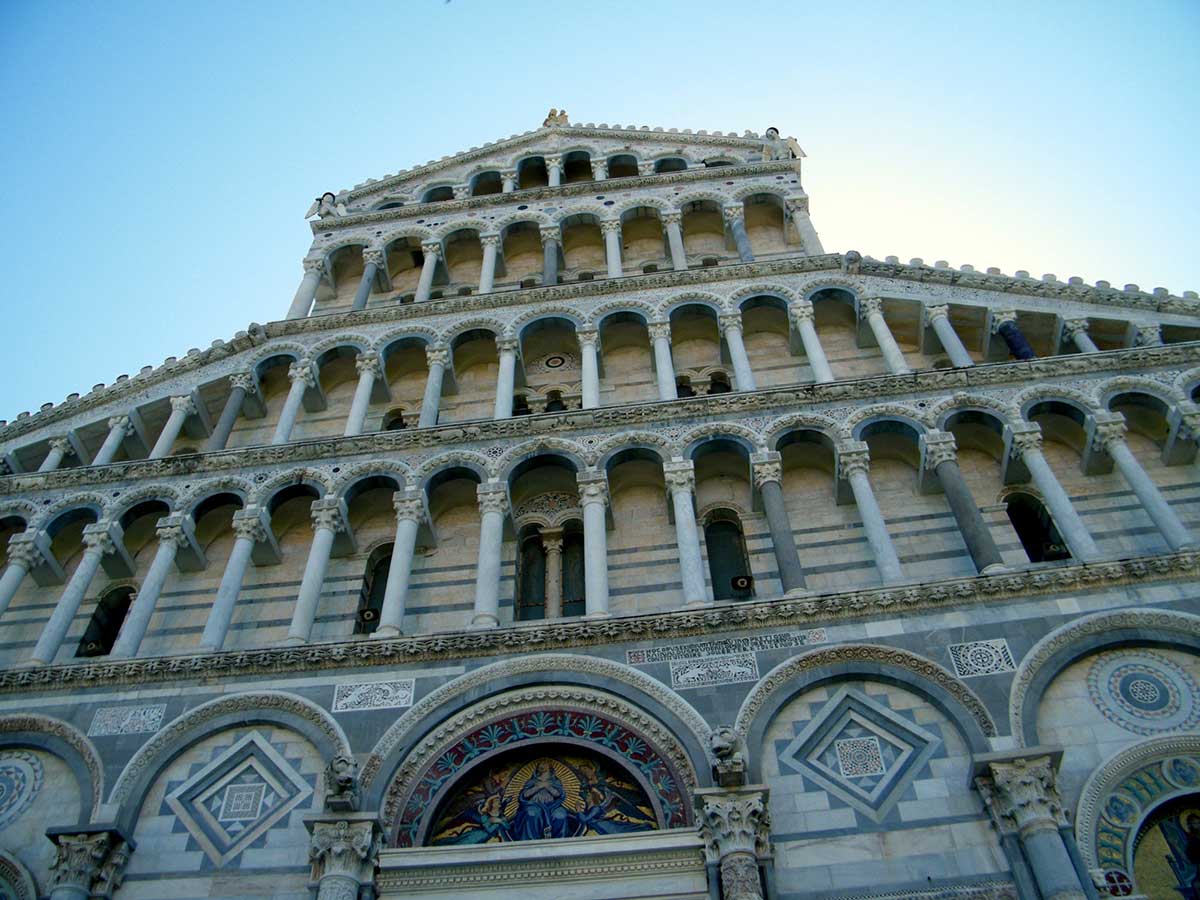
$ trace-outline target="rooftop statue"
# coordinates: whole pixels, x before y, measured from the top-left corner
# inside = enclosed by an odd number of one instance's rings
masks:
[[[326,192],[320,197],[315,199],[305,216],[306,220],[316,214],[321,219],[344,217],[347,213],[344,204],[337,201],[336,195],[331,192]]]
[[[554,126],[564,126],[569,125],[568,113],[565,109],[560,112],[556,108],[551,108],[547,116],[543,122],[543,127]]]
[[[795,158],[800,158],[804,155],[794,137],[781,138],[778,129],[772,126],[767,129],[763,139],[763,161],[785,160]]]

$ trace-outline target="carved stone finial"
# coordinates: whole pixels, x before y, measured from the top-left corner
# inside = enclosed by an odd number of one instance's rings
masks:
[[[328,811],[356,811],[359,803],[360,789],[358,777],[358,764],[354,757],[346,754],[339,754],[334,756],[327,766],[324,773],[325,783],[325,806]]]

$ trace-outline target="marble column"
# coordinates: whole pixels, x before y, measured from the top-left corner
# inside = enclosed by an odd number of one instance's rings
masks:
[[[812,304],[808,301],[799,301],[789,306],[790,317],[800,336],[816,383],[827,383],[835,380],[832,370],[828,362],[815,327],[815,316]]]
[[[116,542],[122,538],[120,526],[115,523],[98,522],[84,526],[83,533],[84,553],[58,601],[49,621],[44,626],[31,657],[31,663],[44,665],[52,663],[74,619],[84,597],[100,566],[103,555],[114,551]]]
[[[43,561],[43,553],[39,543],[39,534],[28,530],[11,536],[7,549],[7,564],[0,579],[0,617],[5,612],[23,581],[30,571]],[[41,538],[47,548],[50,545],[43,532]]]
[[[232,431],[241,413],[246,396],[258,393],[258,380],[251,371],[230,375],[230,392],[217,423],[205,446],[206,453],[225,449]]]
[[[899,347],[883,315],[883,301],[879,298],[869,298],[860,302],[859,311],[866,318],[891,374],[898,375],[905,375],[911,372]]]
[[[382,842],[377,814],[343,812],[336,814],[329,813],[306,819],[305,824],[311,834],[308,858],[312,864],[312,877],[316,884],[315,900],[355,900],[362,895],[363,886],[373,886],[376,863]],[[368,895],[376,896],[372,889]]]
[[[782,457],[777,451],[757,454],[751,458],[754,485],[759,490],[771,537],[775,557],[779,570],[783,591],[788,594],[803,592],[806,588],[802,565],[796,547],[789,515],[787,511],[782,488]]]
[[[765,896],[759,864],[770,855],[770,820],[768,806],[769,791],[762,785],[746,785],[732,788],[701,788],[694,792],[701,836],[706,846],[706,856],[718,861],[720,877],[720,896],[726,900],[762,900]]]
[[[544,592],[545,599],[544,618],[549,619],[562,618],[562,566],[563,532],[561,528],[541,529],[540,534],[543,551],[545,555]]]
[[[562,157],[557,155],[544,157],[548,175],[548,186],[555,187],[561,186],[563,162]]]
[[[49,900],[111,900],[122,883],[127,866],[134,847],[119,830],[111,826],[83,825],[73,825],[48,829],[46,835],[55,844],[55,858],[49,867],[46,884]]]
[[[93,459],[93,465],[103,465],[111,462],[120,448],[123,442],[133,427],[131,418],[127,415],[118,415],[108,419],[108,425],[109,431],[100,449]]]
[[[539,230],[543,249],[543,277],[542,282],[543,286],[550,286],[558,284],[558,257],[561,234],[559,227],[544,227]]]
[[[602,473],[591,471],[578,474],[577,479],[583,516],[584,538],[585,603],[586,616],[594,618],[609,616],[609,591],[607,557],[606,510],[608,500],[606,476]]]
[[[188,416],[195,414],[196,409],[191,396],[183,395],[169,398],[171,411],[165,424],[149,455],[148,459],[161,459],[169,454]]]
[[[591,160],[592,173],[594,181],[603,181],[607,179],[608,175],[608,165],[607,160]]]
[[[972,358],[959,338],[949,318],[949,306],[938,306],[926,307],[926,314],[943,348],[955,367],[969,367],[974,365]]]
[[[286,317],[288,320],[307,317],[312,307],[321,279],[325,272],[325,263],[323,258],[307,258],[303,260],[304,275],[302,281],[295,295]]]
[[[1000,832],[1016,830],[1041,895],[1048,900],[1085,900],[1087,895],[1080,881],[1059,829],[1066,821],[1056,783],[1054,757],[1049,753],[1042,755],[1031,754],[1007,759],[991,753],[977,759],[975,784]]]
[[[302,579],[290,628],[284,643],[291,646],[309,642],[335,536],[347,528],[340,501],[334,498],[323,498],[313,502],[310,509],[314,532]]]
[[[754,257],[744,223],[744,209],[741,205],[723,208],[723,216],[734,238],[740,259],[743,263],[754,262]]]
[[[1088,333],[1089,321],[1085,318],[1064,320],[1063,325],[1063,336],[1073,342],[1080,353],[1093,353],[1101,352]]]
[[[491,293],[494,288],[494,284],[500,236],[494,233],[488,234],[480,234],[480,239],[483,255],[478,293],[483,294]]]
[[[1001,335],[1011,355],[1019,360],[1029,360],[1037,358],[1029,343],[1017,323],[1017,313],[1012,310],[999,310],[992,313],[992,327],[993,333]]]
[[[1054,523],[1073,556],[1079,561],[1088,562],[1097,560],[1101,557],[1093,539],[1064,489],[1042,453],[1042,432],[1038,424],[1025,422],[1011,426],[1012,447],[1030,474],[1032,480],[1042,497]]]
[[[505,170],[501,172],[502,182],[502,193],[510,193],[515,191],[518,183],[518,176],[516,170]]]
[[[620,278],[623,273],[621,253],[621,223],[616,220],[605,220],[600,223],[605,243],[607,274],[607,278]]]
[[[598,343],[598,330],[593,327],[584,327],[578,329],[576,333],[581,353],[582,409],[592,409],[600,406],[600,385],[599,381],[597,347]]]
[[[280,417],[270,443],[276,445],[287,443],[290,439],[306,391],[317,386],[317,370],[313,361],[300,359],[289,365],[288,375],[291,385],[280,413]]]
[[[428,345],[425,350],[428,368],[428,374],[419,416],[418,427],[424,428],[436,425],[439,411],[445,369],[449,361],[449,347]]]
[[[673,508],[683,595],[685,605],[707,604],[709,601],[695,511],[692,497],[694,486],[694,467],[692,461],[676,460],[663,465],[665,483],[670,493]]]
[[[377,638],[392,638],[401,635],[418,531],[425,507],[422,495],[417,491],[398,492],[393,495],[393,505],[396,515],[396,530],[379,622],[373,636]]]
[[[652,322],[647,325],[652,344],[655,363],[658,399],[663,400],[677,399],[675,375],[671,350],[671,327],[669,322]]]
[[[681,228],[682,218],[682,213],[678,211],[673,211],[662,214],[662,221],[666,231],[674,271],[686,271],[688,267],[686,251]]]
[[[806,256],[820,255],[825,253],[818,235],[811,221],[807,205],[807,200],[801,201],[793,201],[787,204],[787,209],[791,216],[792,223]]]
[[[1104,450],[1111,458],[1143,508],[1173,550],[1195,546],[1195,540],[1133,454],[1125,440],[1124,435],[1126,429],[1123,416],[1115,413],[1100,413],[1095,415],[1096,423],[1093,440],[1097,448]]]
[[[343,436],[355,436],[363,432],[372,394],[376,379],[382,377],[382,366],[378,353],[368,352],[356,357],[355,367],[359,377],[353,397]]]
[[[189,543],[187,527],[178,516],[166,516],[161,519],[156,529],[157,545],[155,556],[120,629],[118,637],[110,653],[110,658],[130,658],[136,656],[141,643],[144,637],[165,583],[175,562],[178,550]]]
[[[869,447],[864,441],[853,441],[839,446],[837,454],[840,476],[849,483],[875,563],[876,568],[884,585],[895,583],[903,579],[902,569],[884,518],[873,491],[869,476]]]
[[[415,295],[415,302],[423,302],[429,300],[436,268],[442,252],[442,247],[439,241],[421,243],[423,262]]]
[[[515,377],[516,355],[519,343],[515,337],[497,337],[496,341],[499,357],[499,363],[494,408],[494,419],[506,419],[512,417],[513,401],[513,394],[515,387]]]
[[[37,472],[48,472],[57,470],[65,457],[73,454],[74,450],[69,440],[65,437],[59,437],[49,440],[49,452],[38,468]]]
[[[757,386],[743,340],[741,312],[720,314],[719,327],[728,348],[738,391],[755,391]]]
[[[936,474],[973,562],[980,574],[989,574],[1003,568],[1003,560],[996,544],[968,487],[957,462],[955,437],[950,433],[931,431],[921,436],[925,467]]]
[[[232,523],[235,539],[200,641],[200,650],[218,652],[224,644],[255,544],[266,540],[270,523],[265,511],[258,507],[248,507],[235,512]]]
[[[362,311],[367,305],[374,281],[378,272],[383,268],[384,262],[383,252],[379,250],[364,249],[362,254],[364,265],[363,271],[352,302],[351,311]]]
[[[507,493],[504,484],[496,481],[478,485],[477,492],[481,517],[472,627],[479,628],[492,628],[498,626],[500,578],[504,519],[507,507]]]

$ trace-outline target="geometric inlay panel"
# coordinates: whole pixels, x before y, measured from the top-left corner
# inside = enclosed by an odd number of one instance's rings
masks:
[[[166,803],[216,866],[222,867],[312,795],[312,788],[306,779],[269,743],[257,732],[247,734],[168,794]]]
[[[841,689],[779,754],[780,768],[801,774],[875,822],[882,821],[920,771],[941,746],[941,738],[900,715],[855,689],[846,687]]]
[[[960,677],[972,677],[1011,671],[1016,667],[1005,638],[955,644],[949,645],[949,652],[955,673]]]
[[[41,762],[34,754],[23,751],[8,751],[0,754],[0,829],[4,829],[20,816],[34,802],[42,787],[44,775]]]
[[[1105,718],[1127,731],[1146,736],[1172,731],[1193,731],[1200,722],[1200,691],[1189,673],[1173,661],[1147,650],[1133,650],[1101,654],[1089,669],[1087,681],[1090,699]]]

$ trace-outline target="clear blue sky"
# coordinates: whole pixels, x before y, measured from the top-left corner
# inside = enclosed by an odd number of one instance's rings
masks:
[[[313,196],[540,125],[548,107],[566,107],[573,120],[741,132],[776,124],[806,149],[805,182],[815,223],[827,249],[962,263],[1172,289],[1200,289],[1200,176],[1197,171],[1200,4],[1195,2],[942,4],[688,1],[575,3],[474,0],[335,3],[7,0],[0,5],[1,164],[9,192],[4,304],[9,365],[0,386],[0,419],[68,395],[286,313],[311,236],[302,216]]]

